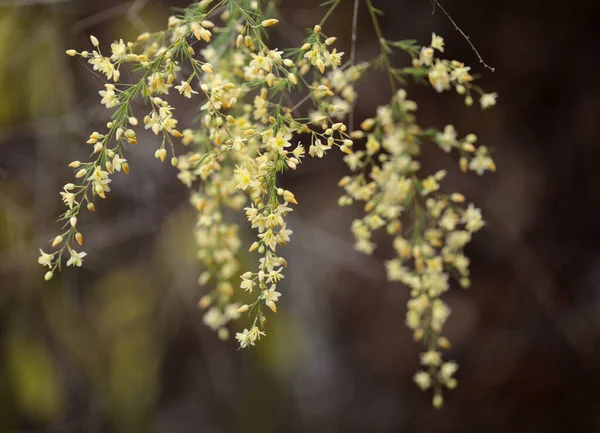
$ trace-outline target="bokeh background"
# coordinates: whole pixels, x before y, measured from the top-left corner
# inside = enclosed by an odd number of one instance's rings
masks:
[[[279,313],[270,319],[268,336],[255,349],[238,351],[234,341],[222,342],[203,323],[197,302],[203,291],[195,284],[199,271],[191,229],[195,216],[173,168],[154,159],[154,137],[143,135],[130,157],[131,175],[115,177],[110,198],[82,222],[89,256],[83,268],[64,272],[46,284],[36,253],[55,232],[54,218],[63,210],[57,192],[73,175],[66,162],[87,157],[86,137],[108,120],[97,94],[103,84],[85,65],[63,54],[67,48],[89,49],[89,33],[106,43],[116,38],[133,39],[140,31],[162,29],[173,7],[186,5],[184,1],[1,0],[0,11],[0,432],[191,432],[600,432],[600,80],[600,7],[598,1],[530,0],[452,0],[443,4],[497,72],[485,71],[467,44],[439,10],[434,13],[428,0],[377,0],[374,5],[387,12],[381,23],[388,40],[414,38],[427,44],[433,31],[446,37],[448,56],[471,64],[485,90],[499,92],[498,107],[485,113],[465,107],[456,95],[438,95],[430,89],[411,86],[409,92],[418,102],[420,124],[441,127],[452,122],[460,132],[475,132],[493,150],[499,172],[482,178],[458,173],[453,160],[435,151],[424,151],[425,169],[450,168],[446,185],[482,205],[488,224],[467,250],[472,260],[473,284],[469,291],[453,290],[446,296],[453,310],[446,332],[454,346],[448,355],[460,364],[458,389],[448,394],[443,411],[432,410],[430,394],[419,391],[412,382],[420,350],[403,324],[407,289],[386,282],[382,262],[393,253],[384,243],[372,258],[354,252],[348,230],[355,210],[339,210],[337,180],[346,172],[336,152],[317,162],[308,161],[283,181],[300,200],[290,225],[295,235],[283,254],[289,261]],[[280,47],[298,44],[305,28],[314,26],[323,12],[315,0],[282,0],[283,25],[274,26],[273,41]],[[390,97],[385,77],[374,72],[359,86],[358,122]],[[348,53],[351,31],[352,1],[344,0],[325,28]],[[364,61],[378,54],[376,41],[362,0],[359,13],[357,58]],[[195,114],[182,108],[178,116],[190,122]],[[393,59],[400,64],[408,59],[399,54]],[[247,256],[246,266],[253,266],[255,257]]]

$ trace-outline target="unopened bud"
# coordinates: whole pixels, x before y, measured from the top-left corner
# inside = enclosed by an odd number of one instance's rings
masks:
[[[198,304],[199,308],[204,309],[208,307],[210,305],[212,301],[212,297],[209,295],[205,295],[200,299]]]
[[[264,27],[267,27],[272,26],[278,23],[280,21],[277,19],[268,19],[263,21],[262,21],[261,25]]]
[[[465,198],[462,194],[458,193],[454,193],[451,195],[451,199],[453,202],[460,203],[461,203],[465,201]]]
[[[165,160],[167,153],[166,149],[162,148],[155,151],[155,158],[158,159],[160,159],[162,163]]]

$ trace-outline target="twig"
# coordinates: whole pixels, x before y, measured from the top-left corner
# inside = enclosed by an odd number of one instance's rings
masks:
[[[469,36],[465,34],[439,2],[439,0],[431,0],[433,4],[438,6],[454,26],[457,31],[465,38],[477,56],[481,64],[492,72],[496,69],[488,65],[483,59],[479,52],[471,41]],[[435,7],[434,10],[435,13]]]
[[[73,29],[74,33],[78,33],[87,28],[93,26],[102,22],[124,14],[128,14],[129,10],[134,6],[134,2],[127,2],[104,10],[100,12],[85,18],[79,21],[74,24]]]
[[[351,46],[350,59],[350,63],[352,67],[355,63],[357,33],[358,11],[359,2],[358,0],[354,0],[353,18],[352,25]],[[349,119],[349,128],[351,132],[354,128],[354,109],[355,101],[353,100],[350,108]]]
[[[394,77],[392,73],[392,68],[390,59],[388,53],[384,38],[378,20],[376,16],[375,9],[371,1],[372,0],[366,0],[366,2],[373,25],[381,50],[381,54],[382,58],[387,70],[391,89],[394,94],[396,91],[396,85]]]

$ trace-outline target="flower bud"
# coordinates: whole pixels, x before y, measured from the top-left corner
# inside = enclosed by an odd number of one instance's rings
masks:
[[[268,19],[263,21],[262,21],[261,25],[264,27],[267,27],[272,26],[278,23],[280,21],[277,19]]]
[[[207,295],[205,295],[200,299],[198,304],[199,308],[204,309],[208,307],[211,304],[212,300],[211,296]]]
[[[217,335],[220,340],[224,341],[228,340],[229,336],[229,331],[228,329],[223,327],[218,330]]]
[[[465,197],[461,194],[457,193],[453,193],[451,196],[451,200],[454,202],[459,203],[461,203],[465,201]]]
[[[63,237],[61,235],[57,235],[59,236],[56,236],[52,243],[53,248],[54,247],[58,245],[63,242]]]
[[[155,158],[158,159],[160,159],[162,163],[165,160],[167,153],[166,149],[162,148],[155,151]]]

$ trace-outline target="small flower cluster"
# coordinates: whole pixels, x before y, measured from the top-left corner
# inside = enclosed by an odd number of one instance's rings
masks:
[[[458,61],[454,60],[441,59],[435,56],[436,51],[443,53],[445,44],[443,38],[433,33],[430,45],[421,47],[418,52],[418,56],[413,55],[413,66],[418,69],[423,68],[427,70],[428,79],[433,88],[440,93],[453,87],[458,94],[465,95],[465,105],[472,106],[474,101],[471,93],[474,91],[479,94],[479,101],[482,109],[486,109],[492,107],[496,104],[497,93],[485,93],[480,87],[473,84],[473,77],[470,73],[471,68]]]
[[[104,199],[110,190],[110,176],[117,172],[129,173],[129,165],[124,156],[127,146],[137,144],[137,135],[134,128],[140,123],[133,112],[132,103],[141,95],[149,98],[151,110],[144,118],[145,128],[163,136],[162,143],[155,156],[163,162],[168,152],[165,148],[167,143],[172,147],[172,138],[178,138],[183,136],[176,128],[177,122],[173,114],[174,108],[155,94],[166,94],[180,68],[176,57],[190,35],[190,31],[181,33],[178,37],[171,37],[170,45],[159,47],[159,41],[164,40],[165,32],[139,35],[137,42],[124,42],[120,40],[111,44],[111,56],[103,56],[98,39],[91,35],[90,40],[95,49],[91,52],[85,51],[67,50],[68,56],[77,56],[87,60],[92,67],[114,82],[105,84],[105,89],[100,91],[101,102],[108,109],[115,109],[104,133],[92,132],[87,143],[93,146],[91,162],[72,161],[69,166],[75,170],[76,183],[67,183],[60,194],[67,209],[58,219],[64,223],[62,232],[51,241],[51,246],[59,248],[51,254],[40,251],[39,263],[51,269],[45,274],[45,280],[50,280],[62,264],[63,255],[68,252],[70,256],[66,266],[81,266],[86,253],[76,251],[74,245],[83,245],[83,235],[78,229],[77,224],[83,205],[90,212],[95,211],[96,196]],[[125,62],[145,72],[137,84],[116,84],[120,78],[120,68]],[[202,9],[198,5],[189,19],[193,21],[203,16]]]
[[[392,238],[396,257],[386,262],[388,280],[401,282],[412,291],[405,322],[427,349],[421,355],[422,370],[413,377],[421,389],[434,388],[434,406],[442,406],[442,387],[455,388],[457,364],[442,361],[441,351],[451,345],[440,333],[451,311],[442,298],[454,279],[465,288],[469,286],[469,260],[464,254],[464,247],[484,224],[480,210],[472,204],[465,206],[462,194],[441,192],[445,171],[421,176],[419,158],[423,144],[429,141],[447,153],[457,153],[461,170],[482,174],[496,169],[486,147],[475,145],[477,138],[473,133],[460,138],[454,127],[421,129],[414,118],[417,106],[397,84],[405,84],[405,76],[428,82],[438,93],[454,88],[470,107],[475,92],[483,109],[495,106],[497,93],[486,93],[474,84],[469,68],[462,63],[435,57],[444,51],[444,40],[433,33],[430,45],[422,48],[411,41],[389,42],[383,38],[371,0],[366,1],[383,53],[371,63],[341,65],[343,53],[331,48],[337,39],[324,34],[320,24],[311,29],[302,47],[286,51],[267,46],[266,29],[279,23],[271,14],[275,3],[250,0],[201,0],[186,8],[182,15],[169,17],[168,30],[140,35],[135,42],[112,42],[110,56],[103,56],[98,39],[92,36],[93,52],[68,50],[66,54],[83,58],[109,81],[100,92],[100,103],[113,112],[105,133],[93,132],[87,142],[92,146],[90,162],[73,161],[68,165],[75,170],[76,183],[67,183],[60,194],[67,209],[60,217],[64,230],[50,242],[57,250],[49,254],[40,249],[39,263],[50,268],[45,277],[48,281],[61,266],[64,253],[69,252],[68,266],[81,266],[86,253],[74,250],[84,243],[77,224],[83,206],[93,213],[97,197],[106,198],[114,172],[129,172],[126,147],[137,144],[137,119],[132,108],[135,101],[142,98],[148,108],[143,114],[143,127],[162,139],[154,157],[163,162],[171,152],[171,164],[179,169],[178,178],[191,190],[190,201],[198,212],[195,234],[202,271],[197,283],[211,289],[199,300],[199,307],[206,310],[203,321],[223,339],[229,338],[228,324],[247,312],[253,323],[234,335],[241,348],[252,346],[265,335],[266,317],[263,306],[276,313],[286,260],[278,254],[292,234],[286,219],[297,203],[294,193],[280,186],[281,175],[298,168],[307,154],[320,159],[337,146],[352,174],[339,181],[346,193],[338,200],[341,207],[363,201],[365,215],[351,224],[357,250],[371,255],[376,247],[372,233],[383,227]],[[362,122],[360,130],[348,132],[344,119],[351,113],[357,97],[354,86],[367,69],[380,61],[386,67],[394,95],[390,103],[377,109],[376,116]],[[167,100],[172,93],[198,101],[197,126],[179,131],[174,106]],[[256,268],[242,273],[240,251],[243,244],[234,214],[243,213],[255,237],[248,250],[260,254]],[[394,69],[388,58],[394,46],[411,54],[412,68]],[[127,63],[140,76],[135,84],[120,83],[121,69]],[[174,139],[180,139],[187,152],[176,157]],[[305,118],[297,113],[306,101],[313,102]],[[354,150],[354,140],[366,139],[364,149]],[[237,303],[236,291],[251,301]],[[305,93],[305,97],[292,106],[296,94]],[[333,2],[325,20],[340,2]]]
[[[416,102],[407,99],[406,90],[400,89],[390,104],[379,108],[375,118],[364,120],[362,130],[353,132],[352,137],[366,139],[366,148],[345,156],[344,161],[355,174],[343,178],[340,183],[347,193],[339,199],[340,206],[349,205],[356,201],[365,202],[365,216],[352,222],[352,231],[356,240],[355,249],[370,255],[376,246],[372,239],[373,232],[383,227],[392,238],[397,257],[386,263],[388,280],[401,282],[412,290],[406,320],[407,326],[414,331],[415,340],[424,342],[428,350],[422,355],[422,362],[428,371],[419,373],[416,379],[422,388],[426,383],[436,387],[436,395],[440,393],[441,384],[451,388],[457,383],[439,372],[443,366],[439,350],[449,348],[449,341],[439,334],[451,311],[441,297],[449,289],[451,277],[455,279],[465,288],[469,286],[469,260],[463,253],[464,246],[471,240],[471,235],[483,227],[482,213],[472,204],[465,208],[461,205],[466,199],[459,193],[445,194],[441,192],[441,182],[447,173],[443,170],[424,177],[419,176],[420,164],[417,159],[420,154],[422,144],[428,139],[447,152],[454,149],[461,154],[460,163],[463,170],[469,167],[479,174],[495,168],[484,147],[474,148],[475,136],[471,134],[459,141],[452,126],[447,126],[443,132],[421,129],[415,121]],[[406,229],[403,221],[407,216],[410,222]],[[424,379],[424,374],[428,374],[429,382]]]
[[[484,224],[480,210],[473,205],[463,206],[466,197],[459,193],[442,193],[441,183],[447,173],[443,170],[424,176],[419,175],[421,165],[418,159],[425,141],[435,143],[443,152],[458,152],[461,171],[471,170],[480,175],[487,171],[495,171],[495,166],[485,146],[475,147],[477,137],[471,133],[460,139],[453,125],[447,125],[443,131],[421,128],[416,122],[417,103],[408,99],[406,90],[400,89],[395,94],[390,103],[377,109],[377,115],[362,122],[361,129],[351,133],[352,139],[366,139],[365,150],[352,151],[343,158],[353,175],[343,177],[339,183],[346,193],[338,199],[341,206],[347,206],[357,202],[364,202],[364,217],[354,220],[351,227],[355,240],[355,250],[371,255],[376,247],[372,233],[383,227],[392,238],[397,257],[386,262],[388,280],[401,282],[410,289],[411,298],[407,304],[406,324],[413,332],[415,341],[422,341],[427,350],[421,354],[421,363],[425,369],[415,375],[415,381],[421,389],[434,388],[434,406],[439,407],[443,404],[442,387],[453,388],[458,384],[453,375],[458,367],[455,362],[442,362],[441,350],[450,348],[449,340],[441,335],[443,327],[451,312],[441,296],[449,290],[452,278],[465,288],[469,287],[469,260],[464,254],[464,247]],[[425,72],[432,86],[438,92],[446,90],[452,83],[460,94],[479,88],[473,85],[467,67],[458,62],[434,59],[434,50],[444,52],[444,40],[433,33],[431,46],[418,48],[412,41],[388,44],[405,49],[413,56],[413,69],[398,70],[388,67],[391,82],[403,82],[402,74],[409,73],[417,79]],[[489,108],[496,95],[482,93],[481,108]]]
[[[54,239],[53,247],[66,240],[61,249],[53,254],[42,252],[38,262],[49,267],[48,280],[61,265],[63,251],[70,252],[69,266],[81,266],[86,253],[74,251],[72,241],[82,244],[83,238],[76,226],[81,204],[94,211],[94,197],[105,198],[110,189],[111,176],[116,170],[128,173],[129,167],[124,155],[127,146],[138,143],[135,128],[139,123],[132,111],[133,101],[142,96],[150,109],[143,116],[143,127],[163,139],[154,155],[163,162],[171,150],[171,163],[179,169],[178,177],[192,192],[190,201],[198,211],[195,233],[202,270],[198,283],[213,288],[199,300],[199,307],[206,310],[203,321],[224,339],[230,334],[225,325],[247,311],[254,319],[251,328],[235,335],[241,347],[253,345],[264,333],[266,321],[261,305],[275,312],[280,293],[277,289],[287,264],[276,248],[287,245],[292,235],[285,218],[297,202],[292,192],[277,186],[278,177],[288,170],[295,170],[307,153],[302,143],[292,144],[295,135],[310,136],[309,155],[321,157],[334,146],[347,153],[352,145],[344,123],[334,121],[349,110],[331,103],[337,89],[348,105],[355,97],[349,81],[358,79],[358,73],[346,71],[326,79],[323,74],[340,66],[343,53],[328,50],[336,38],[323,36],[320,26],[315,26],[303,46],[285,55],[283,51],[267,46],[264,29],[277,24],[278,20],[267,17],[256,2],[211,1],[204,0],[189,7],[182,16],[170,17],[167,31],[141,34],[135,42],[118,41],[111,45],[111,56],[103,56],[98,39],[92,36],[93,52],[69,50],[66,54],[82,57],[110,80],[100,92],[102,105],[115,112],[105,134],[94,132],[89,140],[96,158],[88,163],[72,162],[81,185],[66,184],[62,196],[68,210],[60,219],[66,221],[65,232]],[[239,253],[242,244],[238,225],[232,221],[232,213],[243,211],[257,237],[248,250],[260,253],[258,269],[243,273],[236,283],[241,267]],[[186,98],[199,98],[198,127],[179,132],[175,109],[166,99],[173,89]],[[298,90],[305,91],[321,114],[303,118],[295,115],[300,104],[288,108],[280,101]],[[119,84],[120,69],[125,62],[142,73],[136,84]],[[237,284],[245,293],[258,293],[253,303],[242,305],[234,301]],[[173,138],[180,138],[189,151],[176,157]],[[201,45],[198,57],[196,43]]]

